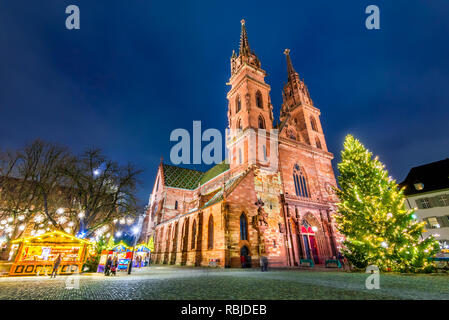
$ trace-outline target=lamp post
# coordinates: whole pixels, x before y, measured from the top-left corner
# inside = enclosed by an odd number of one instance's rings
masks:
[[[134,252],[137,241],[140,235],[141,227],[142,229],[143,216],[140,216],[137,225],[132,230],[132,232],[134,236],[134,241],[132,249],[130,264],[128,270],[128,274],[131,274],[134,256]]]

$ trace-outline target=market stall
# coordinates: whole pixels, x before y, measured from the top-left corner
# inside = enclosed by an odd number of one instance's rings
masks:
[[[140,244],[135,247],[133,263],[133,267],[138,267],[136,268],[148,266],[149,261],[149,257],[151,252],[149,248],[144,244]]]
[[[104,272],[106,263],[108,258],[113,256],[113,251],[111,250],[102,250],[100,257],[98,267],[96,271],[101,273]]]
[[[86,240],[77,238],[64,232],[58,231],[53,231],[37,236],[23,238],[12,241],[13,245],[17,247],[17,254],[15,258],[9,274],[14,276],[19,275],[49,275],[52,271],[54,261],[60,254],[62,259],[58,272],[60,274],[69,274],[82,272],[82,267],[87,257],[88,251],[92,243]]]
[[[114,259],[116,256],[118,260],[118,270],[127,270],[129,262],[132,256],[132,249],[122,242],[111,248],[102,251],[98,267],[97,272],[104,272],[105,266],[108,258]]]

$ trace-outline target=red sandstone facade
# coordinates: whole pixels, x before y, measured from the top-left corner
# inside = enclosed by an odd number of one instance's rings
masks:
[[[284,87],[280,124],[274,129],[269,85],[264,82],[265,73],[255,53],[250,49],[245,25],[243,19],[239,55],[233,52],[231,59],[231,71],[228,112],[229,129],[235,129],[227,138],[230,164],[220,164],[205,173],[160,163],[146,218],[146,237],[154,237],[155,248],[152,259],[153,263],[202,266],[208,266],[213,258],[221,267],[241,267],[241,255],[254,267],[259,266],[259,256],[266,256],[271,267],[299,266],[300,259],[312,259],[317,265],[338,254],[339,248],[333,218],[337,199],[332,190],[336,183],[331,163],[333,156],[327,149],[324,135],[319,118],[320,112],[313,104],[306,85],[293,68],[288,49],[286,49],[288,82]],[[267,158],[275,160],[275,166],[267,163]],[[271,130],[276,129],[278,134]]]

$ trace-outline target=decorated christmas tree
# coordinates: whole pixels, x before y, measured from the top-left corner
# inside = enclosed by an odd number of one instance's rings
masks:
[[[340,233],[346,237],[343,243],[343,253],[356,268],[365,268],[369,265],[375,265],[381,270],[403,272],[419,272],[431,268],[432,264],[427,258],[438,251],[439,245],[432,237],[422,238],[424,222],[419,223],[416,219],[413,210],[406,209],[403,191],[399,189],[397,183],[389,176],[385,166],[356,139],[351,135],[347,135],[344,144],[344,149],[341,153],[341,161],[338,165],[340,190],[336,190],[339,198],[338,211],[336,218]]]
[[[151,237],[148,242],[148,245],[147,245],[151,252],[155,251],[154,250],[154,241],[153,237]]]
[[[105,249],[111,249],[115,246],[115,242],[113,237],[111,236],[110,235],[107,245],[106,244]]]

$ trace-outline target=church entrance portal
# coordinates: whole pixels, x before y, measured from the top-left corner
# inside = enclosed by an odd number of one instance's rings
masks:
[[[241,257],[241,261],[245,261],[244,262],[244,263],[242,262],[242,268],[250,268],[251,266],[251,258],[250,253],[248,247],[244,245],[245,246],[242,246],[240,253]]]

